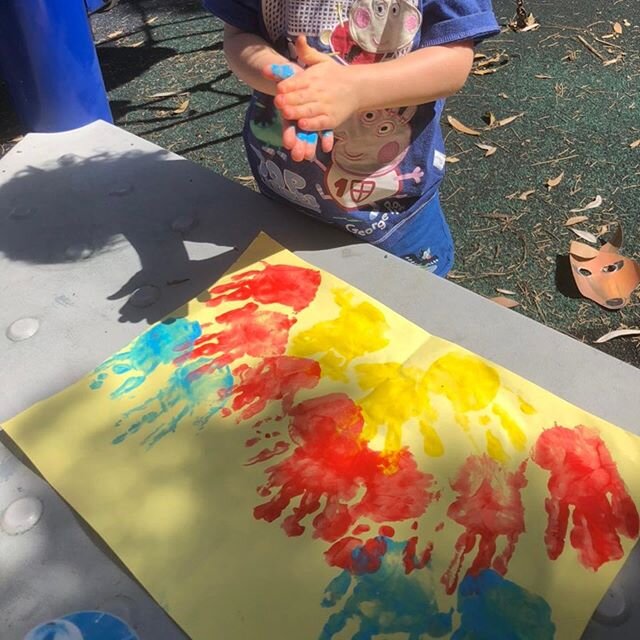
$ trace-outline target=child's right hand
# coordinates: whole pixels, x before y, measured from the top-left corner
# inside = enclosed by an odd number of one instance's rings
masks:
[[[318,133],[304,131],[298,128],[295,122],[282,118],[283,124],[283,146],[290,152],[292,160],[299,162],[303,160],[313,160],[316,154],[318,139]],[[292,63],[290,64],[275,64],[267,65],[263,68],[262,72],[265,77],[276,82],[283,81],[303,71],[301,67]],[[324,131],[320,133],[321,147],[326,153],[330,152],[333,146],[333,131]]]

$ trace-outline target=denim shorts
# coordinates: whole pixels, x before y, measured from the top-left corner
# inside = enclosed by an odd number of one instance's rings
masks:
[[[436,191],[433,197],[407,219],[398,225],[391,234],[378,243],[375,243],[378,247],[413,264],[417,265],[439,276],[446,276],[453,266],[454,256],[453,242],[449,228],[440,205],[439,195]]]

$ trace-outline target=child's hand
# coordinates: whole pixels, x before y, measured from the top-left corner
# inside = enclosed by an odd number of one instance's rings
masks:
[[[283,118],[283,146],[290,151],[292,159],[297,162],[304,160],[311,160],[315,157],[318,139],[318,134],[314,132],[304,131],[296,126],[293,121]],[[301,68],[293,64],[284,64],[280,65],[272,64],[263,68],[263,75],[268,78],[279,83],[302,72]],[[329,152],[333,145],[333,135],[331,131],[322,132],[322,148]]]
[[[355,75],[354,68],[337,64],[329,55],[321,53],[309,46],[304,36],[299,36],[295,46],[299,60],[306,65],[306,69],[280,82],[277,87],[278,93],[274,102],[285,118],[297,121],[300,128],[306,131],[318,131],[334,129],[359,110],[358,93],[354,83]]]

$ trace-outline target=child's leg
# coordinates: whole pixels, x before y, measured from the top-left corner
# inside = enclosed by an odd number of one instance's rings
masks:
[[[408,220],[397,228],[390,236],[377,245],[384,250],[432,272],[439,276],[446,276],[453,266],[454,250],[451,234],[439,202],[439,196],[437,192],[425,205]]]

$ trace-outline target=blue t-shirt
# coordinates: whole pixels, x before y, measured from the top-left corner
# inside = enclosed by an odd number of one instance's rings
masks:
[[[444,100],[418,106],[372,110],[355,115],[335,130],[335,144],[331,153],[325,154],[318,148],[316,160],[295,163],[281,146],[281,119],[271,96],[255,91],[246,116],[244,137],[250,164],[261,190],[271,197],[286,201],[307,213],[339,226],[374,244],[382,245],[434,196],[444,175],[445,157],[440,121]],[[338,64],[367,64],[393,59],[420,48],[468,40],[477,41],[500,32],[489,0],[204,0],[205,7],[229,25],[261,36],[285,57],[295,60],[294,42],[298,35],[305,34],[310,45],[323,52],[332,54]]]

